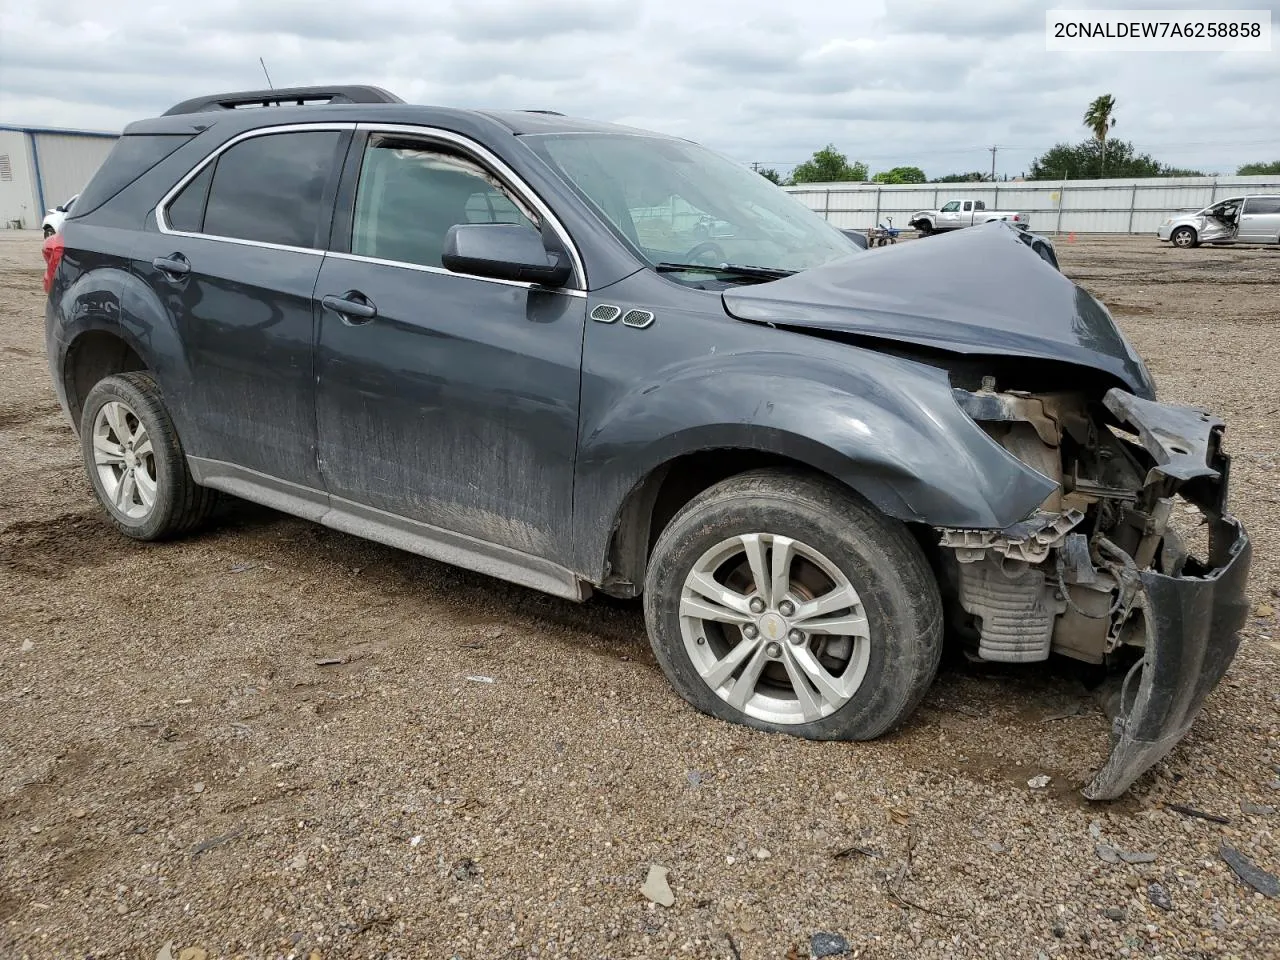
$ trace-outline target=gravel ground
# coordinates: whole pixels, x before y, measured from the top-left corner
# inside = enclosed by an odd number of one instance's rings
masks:
[[[1104,299],[1153,368],[1165,400],[1204,403],[1228,419],[1235,507],[1255,538],[1251,617],[1238,659],[1186,740],[1121,802],[1089,805],[1076,790],[1107,750],[1107,724],[1066,662],[996,671],[949,664],[907,728],[873,744],[812,743],[735,728],[695,713],[670,691],[647,649],[639,606],[598,600],[579,607],[244,504],[228,506],[208,532],[174,545],[137,545],[115,534],[98,515],[44,363],[38,237],[0,233],[0,812],[0,957],[437,957],[441,958],[618,957],[804,958],[824,941],[857,957],[1074,957],[1259,958],[1280,956],[1280,903],[1245,888],[1218,855],[1225,842],[1265,869],[1280,873],[1280,769],[1280,538],[1280,250],[1173,250],[1148,237],[1061,241],[1063,268]],[[639,894],[651,864],[666,866],[675,904],[664,909]],[[1181,803],[1228,819],[1226,825],[1172,812],[1164,803]],[[1154,858],[1129,864],[1098,844]],[[1053,778],[1044,790],[1026,784],[1039,773]]]

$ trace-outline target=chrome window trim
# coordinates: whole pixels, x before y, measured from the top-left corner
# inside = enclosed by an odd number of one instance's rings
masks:
[[[497,278],[485,277],[449,270],[445,268],[366,256],[342,252],[328,251],[323,254],[329,258],[371,264],[446,276],[475,280],[502,285],[531,289],[578,298],[586,298],[586,292],[578,289],[549,287],[525,281],[515,281]]]
[[[576,286],[562,289],[566,292],[584,292],[587,288],[587,277],[584,263],[575,244],[567,230],[545,202],[502,160],[481,144],[461,134],[426,125],[362,122],[355,125],[358,132],[393,133],[439,140],[461,148],[472,154],[495,172],[552,226],[553,230],[569,254],[574,270]],[[460,274],[438,268],[453,275],[470,276],[469,274]],[[537,286],[533,284],[520,283],[525,286]],[[514,281],[499,281],[507,284]]]
[[[257,128],[239,134],[222,144],[183,176],[162,198],[155,208],[155,222],[160,233],[169,236],[206,240],[252,247],[365,262],[530,289],[535,288],[581,298],[586,298],[586,274],[584,264],[576,246],[564,226],[537,194],[502,161],[485,147],[465,136],[424,125],[339,122],[318,122],[296,123]],[[172,229],[167,220],[167,209],[180,192],[208,166],[234,145],[254,137],[295,132],[320,132],[325,131],[389,132],[440,140],[460,147],[474,154],[498,173],[549,223],[568,252],[574,268],[577,287],[552,288],[527,282],[505,280],[452,271],[443,268],[330,251],[314,247],[299,247],[260,241]]]

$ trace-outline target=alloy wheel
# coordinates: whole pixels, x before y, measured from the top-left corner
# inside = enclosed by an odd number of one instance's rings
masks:
[[[109,506],[121,516],[131,521],[143,521],[154,508],[158,490],[158,477],[153,444],[145,426],[132,409],[123,402],[112,400],[104,404],[95,417],[92,436],[94,459],[98,478]]]
[[[687,654],[704,682],[725,702],[754,719],[779,725],[814,722],[837,711],[853,697],[865,677],[869,661],[871,637],[867,617],[857,591],[836,564],[818,550],[798,540],[770,533],[754,533],[726,539],[703,553],[685,578],[680,601],[680,628]]]

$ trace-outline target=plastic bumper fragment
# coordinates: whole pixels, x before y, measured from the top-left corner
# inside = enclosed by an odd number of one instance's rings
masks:
[[[1175,578],[1148,569],[1139,575],[1145,592],[1146,644],[1143,658],[1135,666],[1122,687],[1119,710],[1113,724],[1112,748],[1106,763],[1084,790],[1086,798],[1098,800],[1118,798],[1137,778],[1166,755],[1187,734],[1205,700],[1227,670],[1239,647],[1239,632],[1249,612],[1245,591],[1252,545],[1242,527],[1232,517],[1210,519],[1210,559],[1206,569],[1189,569]]]

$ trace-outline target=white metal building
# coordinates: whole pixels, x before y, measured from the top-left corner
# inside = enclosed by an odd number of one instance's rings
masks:
[[[1198,210],[1218,200],[1260,193],[1280,194],[1280,176],[1226,176],[1222,177],[947,183],[910,185],[884,185],[872,183],[806,184],[785,189],[837,226],[864,229],[893,217],[894,225],[905,228],[912,211],[937,208],[951,198],[971,198],[985,201],[988,210],[1017,210],[1030,214],[1030,228],[1037,233],[1154,233],[1163,220],[1172,214]]]
[[[46,211],[79,193],[97,170],[118,138],[117,134],[93,131],[17,126],[0,124],[0,228],[38,229]]]

